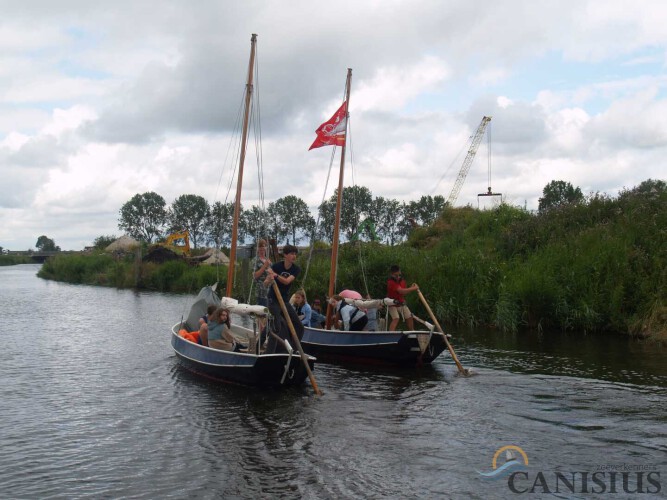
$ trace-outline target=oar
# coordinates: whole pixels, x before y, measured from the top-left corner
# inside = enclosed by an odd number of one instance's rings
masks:
[[[315,378],[309,365],[307,356],[304,352],[290,317],[289,315],[277,284],[273,280],[273,291],[280,305],[284,317],[286,321],[296,346],[299,351],[301,358],[310,380],[312,387],[317,395],[321,396],[322,394],[317,385]]]
[[[443,330],[431,309],[428,303],[423,295],[418,288],[417,291],[419,297],[437,328],[443,334],[446,345],[460,373],[465,376],[469,376],[469,371],[462,366],[456,355]]]

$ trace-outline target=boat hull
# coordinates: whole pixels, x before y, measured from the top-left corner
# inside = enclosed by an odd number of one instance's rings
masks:
[[[316,356],[319,361],[362,364],[384,364],[406,366],[414,366],[425,363],[430,363],[447,348],[443,334],[437,332],[413,331],[403,332],[397,331],[365,332],[356,332],[318,329],[305,326],[301,343],[305,352],[310,355]]]
[[[190,371],[210,379],[221,382],[263,387],[274,387],[299,385],[303,383],[308,375],[300,356],[296,352],[291,355],[286,353],[258,355],[218,350],[196,344],[181,337],[172,330],[171,345],[181,364]],[[315,358],[309,356],[308,362],[311,370],[314,368]]]

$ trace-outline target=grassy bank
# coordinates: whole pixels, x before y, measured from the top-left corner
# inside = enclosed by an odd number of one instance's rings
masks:
[[[407,244],[390,247],[371,242],[341,245],[337,290],[351,288],[378,298],[384,296],[389,266],[395,263],[400,265],[408,283],[417,282],[439,319],[447,324],[491,326],[510,333],[521,329],[619,333],[667,340],[667,187],[662,181],[647,181],[636,188],[622,192],[617,198],[596,195],[579,204],[561,206],[537,215],[507,204],[493,210],[481,211],[468,207],[445,210],[433,225],[414,230]],[[106,255],[98,254],[90,256],[59,256],[47,261],[40,272],[41,277],[73,282],[123,287],[137,286],[154,290],[194,293],[202,286],[226,279],[226,268],[192,267],[181,261],[160,265],[144,264],[137,268],[132,257],[118,260]],[[318,252],[311,261],[305,283],[297,281],[295,286],[304,285],[309,300],[325,297],[328,289],[329,257]],[[247,261],[238,266],[235,295],[244,300],[248,298],[251,267]],[[412,293],[407,302],[419,316],[426,314]],[[299,264],[305,269],[307,257],[306,253],[299,257]]]
[[[8,266],[22,264],[27,264],[36,263],[30,257],[24,256],[4,255],[0,255],[0,266]]]

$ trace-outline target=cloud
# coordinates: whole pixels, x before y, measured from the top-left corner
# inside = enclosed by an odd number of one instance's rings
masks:
[[[459,197],[459,204],[473,203],[489,186],[518,203],[534,209],[545,184],[561,179],[591,191],[630,187],[649,177],[664,178],[665,134],[665,57],[667,53],[666,8],[661,2],[607,2],[602,9],[595,1],[509,2],[480,6],[462,1],[443,3],[429,0],[360,3],[344,0],[333,10],[314,2],[266,3],[201,0],[196,6],[177,0],[159,5],[120,0],[107,9],[83,0],[5,3],[0,31],[0,181],[0,246],[19,249],[29,247],[44,233],[63,248],[80,248],[101,234],[116,233],[118,209],[135,194],[155,190],[169,203],[182,194],[200,194],[212,203],[233,195],[233,173],[238,165],[238,143],[230,138],[238,131],[252,32],[259,33],[254,94],[259,103],[254,115],[246,167],[244,205],[259,203],[255,144],[261,144],[265,202],[296,192],[313,208],[321,202],[331,160],[330,148],[308,151],[316,127],[341,104],[347,68],[352,68],[351,137],[346,183],[365,185],[376,195],[408,201],[426,194],[448,195],[467,152],[467,144],[483,116],[491,116],[490,143],[482,141]],[[338,179],[332,172],[328,196]]]

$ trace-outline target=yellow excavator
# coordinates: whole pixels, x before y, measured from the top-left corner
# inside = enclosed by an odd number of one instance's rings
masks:
[[[189,233],[186,229],[185,231],[173,233],[167,236],[164,242],[160,242],[153,245],[149,248],[143,259],[144,261],[161,263],[166,261],[180,259],[186,259],[190,257],[190,250]],[[176,244],[182,240],[184,245]]]
[[[170,248],[183,253],[184,255],[189,256],[190,252],[189,231],[185,230],[186,231],[169,234],[166,239],[163,245]],[[176,245],[177,240],[183,240],[184,245]]]

